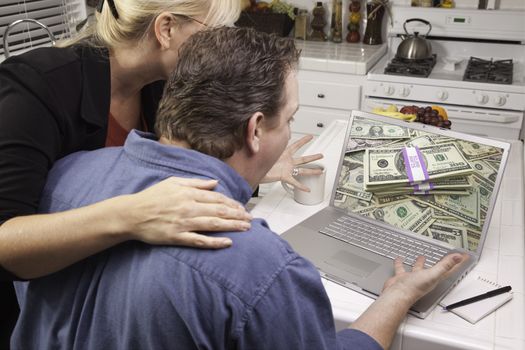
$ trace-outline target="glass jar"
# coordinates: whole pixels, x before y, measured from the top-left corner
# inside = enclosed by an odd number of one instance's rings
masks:
[[[385,5],[380,2],[376,2],[372,1],[367,3],[366,7],[367,11],[367,21],[366,26],[365,33],[363,37],[363,43],[370,45],[377,45],[382,44],[382,26],[383,18],[385,11]]]
[[[299,39],[306,40],[307,38],[308,11],[306,10],[299,10],[299,11],[295,18],[294,35],[294,39]]]

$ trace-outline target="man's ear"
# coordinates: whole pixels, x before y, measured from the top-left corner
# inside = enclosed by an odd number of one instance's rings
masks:
[[[255,112],[250,118],[248,122],[246,136],[246,143],[248,151],[252,154],[255,154],[259,152],[261,143],[261,139],[263,132],[263,125],[264,115],[259,112]]]
[[[168,12],[164,12],[157,16],[154,23],[154,29],[155,35],[162,49],[168,49],[170,48],[173,31],[173,29],[175,22],[174,16]]]

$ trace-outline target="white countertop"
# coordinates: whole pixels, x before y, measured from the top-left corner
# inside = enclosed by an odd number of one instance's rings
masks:
[[[300,69],[360,75],[365,75],[372,67],[387,51],[387,44],[375,45],[368,45],[361,43],[334,43],[329,41],[323,42],[299,40],[295,40],[297,48],[301,50],[301,55],[299,67]]]
[[[514,292],[514,299],[474,325],[451,313],[443,313],[438,307],[424,320],[408,315],[400,328],[391,349],[435,350],[450,349],[525,349],[524,258],[524,238],[523,149],[523,143],[519,141],[512,141],[512,147],[493,215],[489,232],[481,258],[477,266],[467,275],[466,280],[481,275],[502,285],[511,285]],[[313,206],[306,206],[296,203],[284,190],[280,184],[274,184],[252,211],[253,216],[266,219],[271,229],[280,234],[319,210],[328,205],[346,129],[347,121],[337,120],[324,131],[305,152],[304,154],[322,152],[325,157],[323,161],[327,169],[325,199],[323,203]],[[368,297],[323,279],[324,284],[331,301],[337,328],[342,329],[355,320],[374,300]]]

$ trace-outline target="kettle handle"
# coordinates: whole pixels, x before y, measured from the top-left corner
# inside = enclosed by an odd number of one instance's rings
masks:
[[[412,22],[416,21],[421,22],[429,26],[429,30],[428,31],[425,35],[426,36],[429,34],[432,28],[431,23],[423,19],[417,18],[410,18],[412,19],[408,19],[404,22],[403,27],[407,35],[409,35],[409,34],[406,28],[406,24]]]

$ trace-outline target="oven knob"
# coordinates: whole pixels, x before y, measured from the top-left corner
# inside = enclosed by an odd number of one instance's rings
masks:
[[[506,101],[506,97],[502,95],[495,97],[494,101],[497,106],[501,106],[505,105]]]
[[[389,95],[393,95],[395,91],[395,88],[393,86],[389,85],[387,86],[385,86],[384,89],[385,94],[391,96]]]
[[[476,99],[479,104],[486,104],[488,102],[489,98],[486,94],[480,94],[482,95],[478,95]]]
[[[410,88],[406,87],[402,87],[401,92],[400,90],[400,95],[404,97],[407,97],[410,93],[411,92]]]
[[[442,101],[445,101],[448,97],[448,92],[444,90],[441,90],[437,92],[437,98]]]

